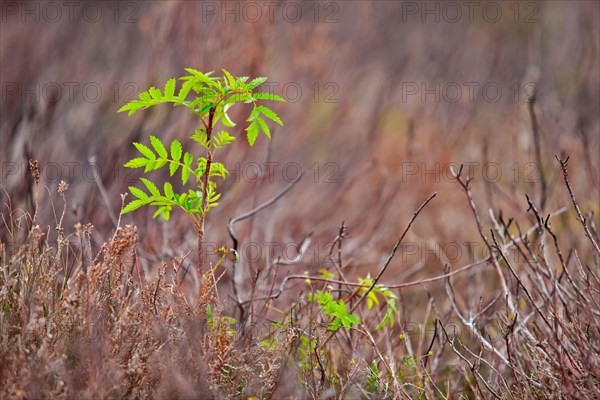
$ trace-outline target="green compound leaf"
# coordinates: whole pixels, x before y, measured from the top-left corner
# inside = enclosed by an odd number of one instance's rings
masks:
[[[263,119],[259,117],[256,120],[260,126],[262,130],[269,139],[271,139],[271,136],[269,128],[266,123]]]
[[[128,188],[132,195],[133,195],[139,199],[146,200],[148,199],[148,195],[142,190],[138,188],[133,186],[129,186]]]
[[[181,143],[177,140],[173,140],[170,147],[171,157],[173,160],[178,161],[180,160],[182,153],[182,147]]]
[[[158,160],[153,160],[148,162],[148,164],[147,164],[144,172],[148,172],[153,170],[157,170],[166,165],[167,161],[168,160],[160,159],[156,159]]]
[[[170,217],[170,214],[172,207],[171,205],[164,205],[160,207],[159,207],[153,215],[153,219],[157,218],[158,216],[162,216],[165,221],[168,221]]]
[[[185,71],[191,74],[192,76],[182,78],[182,79],[189,78],[195,78],[203,82],[209,83],[213,80],[209,77],[212,72],[206,73],[207,74],[203,73],[202,72],[192,68],[185,68]]]
[[[260,115],[260,111],[258,107],[254,107],[247,120],[248,122],[253,121]]]
[[[139,157],[141,158],[136,158],[132,159],[123,165],[126,167],[129,168],[136,168],[145,167],[149,160],[146,158]]]
[[[210,103],[205,104],[202,108],[197,111],[198,115],[202,115],[206,113],[206,112],[212,108],[214,108],[214,103],[212,102],[208,102]]]
[[[157,187],[152,182],[145,178],[140,178],[140,179],[148,189],[152,196],[156,197],[160,197],[160,193]]]
[[[193,83],[188,81],[186,81],[182,86],[178,95],[178,100],[183,102],[189,93],[193,85]]]
[[[197,168],[193,171],[196,176],[197,180],[200,180],[201,176],[205,173],[207,164],[207,159],[203,157],[201,157],[197,159]]]
[[[160,139],[154,136],[150,136],[150,141],[154,149],[161,159],[162,158],[167,158],[168,156],[167,152],[163,144],[160,140]]]
[[[193,161],[193,155],[188,152],[186,152],[184,156],[184,168],[182,168],[182,183],[184,186],[187,182],[191,171],[191,165]]]
[[[173,98],[176,84],[176,80],[174,78],[170,78],[165,85],[164,92],[164,96],[169,99]]]
[[[211,165],[211,169],[210,174],[211,177],[222,177],[224,180],[229,172],[222,163],[217,162],[213,162]],[[203,175],[205,169],[206,168],[202,169],[202,173]]]
[[[122,215],[133,211],[138,209],[147,203],[146,202],[146,201],[138,199],[134,200],[125,206],[122,211]]]
[[[266,107],[261,105],[256,107],[260,113],[282,126],[283,126],[283,124],[281,120],[277,114],[272,110]]]
[[[151,218],[155,219],[164,212],[164,207],[159,207],[153,215],[153,217]]]
[[[207,148],[207,137],[206,130],[203,128],[199,128],[201,129],[196,129],[194,135],[191,136],[191,139],[201,145],[202,147]]]
[[[257,77],[248,83],[248,89],[251,90],[252,90],[260,85],[265,82],[268,78],[266,77]]]
[[[165,182],[164,185],[164,189],[165,197],[169,198],[167,199],[172,199],[174,196],[173,187],[172,189],[172,184],[168,182]]]
[[[128,116],[132,115],[137,111],[145,107],[144,103],[138,100],[133,100],[121,107],[118,111],[120,114],[120,112],[129,111]]]
[[[169,173],[171,177],[175,174],[180,165],[178,162],[171,161],[169,165]]]
[[[154,160],[157,158],[156,157],[153,151],[148,147],[142,144],[137,142],[133,142],[134,145],[140,153],[150,160]]]
[[[138,96],[141,102],[145,105],[146,105],[150,104],[152,99],[151,96],[148,91],[138,94],[140,95]]]
[[[246,129],[248,142],[251,147],[255,145],[254,144],[258,135],[258,125],[256,121],[254,120]]]
[[[236,88],[236,81],[229,71],[222,69],[222,70],[226,77],[228,82],[229,87],[230,85],[231,90],[235,90]]]
[[[230,144],[237,139],[235,138],[237,137],[230,135],[227,131],[222,131],[218,132],[215,138],[215,143],[217,147],[219,147]]]
[[[283,98],[277,95],[270,93],[265,93],[261,92],[259,93],[255,93],[251,96],[256,100],[265,100],[276,101],[285,102],[287,101]]]
[[[212,72],[205,73],[189,67],[186,71],[189,75],[179,78],[183,83],[178,91],[176,78],[169,78],[162,87],[151,87],[146,91],[139,93],[137,98],[122,106],[118,111],[131,115],[139,110],[148,108],[163,103],[171,103],[175,106],[184,106],[201,119],[202,125],[191,138],[197,142],[206,150],[207,154],[233,142],[237,138],[225,131],[213,131],[209,141],[206,130],[212,130],[218,125],[235,126],[228,113],[230,108],[236,103],[252,103],[254,107],[246,120],[248,124],[246,131],[248,143],[253,147],[260,131],[271,139],[270,121],[283,125],[276,112],[267,107],[257,104],[257,100],[286,101],[273,93],[251,93],[254,89],[267,81],[267,77],[257,77],[251,80],[247,77],[235,77],[227,70],[223,68],[221,77],[211,76]],[[190,175],[194,175],[195,189],[181,195],[174,193],[172,182],[164,182],[164,196],[154,183],[147,179],[140,178],[145,188],[130,187],[129,191],[137,198],[124,207],[124,212],[130,212],[145,205],[156,206],[154,217],[162,216],[165,220],[169,219],[173,204],[177,204],[189,214],[202,213],[217,205],[220,194],[216,192],[216,183],[211,179],[218,177],[224,178],[229,174],[224,165],[214,159],[208,180],[208,188],[204,188],[202,178],[206,173],[206,157],[197,157],[184,151],[178,139],[166,144],[158,136],[150,136],[149,144],[133,143],[141,155],[123,164],[128,168],[143,168],[146,173],[168,166],[170,176],[174,176],[181,168],[182,185],[188,185]],[[338,326],[346,326],[354,322],[352,317],[339,310],[330,309],[341,315],[332,319],[331,323]],[[207,210],[201,210],[203,189],[207,190]],[[369,296],[371,308],[377,300],[374,291],[374,297]],[[213,115],[212,126],[208,126],[208,114]],[[342,307],[334,302],[326,307]],[[190,91],[195,95],[189,97]]]
[[[152,99],[156,100],[160,100],[162,99],[162,95],[160,89],[154,88],[156,87],[152,87],[147,91],[149,92]]]

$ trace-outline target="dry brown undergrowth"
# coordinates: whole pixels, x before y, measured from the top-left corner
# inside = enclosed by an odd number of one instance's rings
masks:
[[[248,313],[243,325],[228,315],[236,309],[214,289],[219,276],[215,269],[200,277],[197,292],[190,298],[171,271],[186,267],[183,259],[173,259],[170,266],[166,261],[152,277],[139,264],[137,227],[119,227],[92,259],[91,226],[78,224],[66,235],[61,216],[54,233],[41,231],[34,217],[18,210],[3,213],[3,222],[13,241],[2,244],[0,276],[0,398],[288,398],[412,398],[456,398],[461,395],[485,398],[590,398],[600,395],[600,295],[598,233],[592,219],[583,215],[569,186],[566,160],[559,160],[574,209],[567,211],[579,219],[583,234],[576,247],[565,249],[552,225],[552,217],[540,215],[532,201],[529,208],[538,223],[529,228],[493,215],[493,229],[484,228],[470,189],[471,182],[458,172],[456,178],[466,196],[481,237],[493,256],[429,280],[388,286],[397,291],[402,304],[402,289],[436,281],[444,284],[445,296],[431,292],[421,322],[435,326],[434,334],[410,338],[402,311],[395,326],[375,330],[381,312],[356,303],[358,290],[354,290],[351,282],[316,277],[309,287],[325,289],[339,283],[339,296],[356,309],[362,323],[332,334],[318,306],[302,297],[284,297],[292,275],[282,280],[277,292],[272,281],[270,294],[248,309],[248,303],[236,304]],[[456,286],[462,274],[487,264],[496,278],[496,293],[480,300],[477,309],[469,309]],[[276,299],[282,316],[274,322],[272,307]],[[67,184],[60,184],[59,193],[66,207]],[[449,327],[456,320],[464,330],[458,334]],[[345,228],[341,226],[339,240],[340,250]],[[57,237],[55,245],[48,237]]]

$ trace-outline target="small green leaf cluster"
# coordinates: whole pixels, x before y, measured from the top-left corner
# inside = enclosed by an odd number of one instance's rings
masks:
[[[145,205],[157,206],[158,208],[154,214],[154,219],[161,214],[165,220],[168,220],[173,206],[178,207],[189,213],[204,213],[202,204],[203,192],[202,176],[206,173],[207,158],[203,157],[196,158],[194,164],[194,156],[188,152],[183,153],[182,146],[178,140],[174,140],[170,146],[170,150],[168,154],[165,146],[160,139],[154,136],[150,136],[151,148],[136,142],[132,143],[142,155],[127,162],[124,166],[130,168],[144,168],[144,173],[160,169],[168,165],[169,174],[172,178],[179,170],[182,185],[186,185],[191,175],[200,190],[192,190],[182,193],[175,193],[172,184],[164,181],[162,193],[154,183],[145,178],[139,178],[146,188],[148,192],[130,185],[129,190],[136,198],[123,209],[123,213],[131,212]],[[216,182],[209,180],[207,190],[207,211],[217,206],[221,194],[216,192]],[[226,178],[228,172],[221,163],[213,163],[209,176]]]
[[[399,312],[396,303],[397,297],[391,290],[380,284],[377,284],[367,295],[367,304],[369,311],[375,304],[380,306],[378,295],[383,297],[386,302],[386,311],[381,321],[375,329],[378,330],[382,328],[386,325],[388,325],[392,328],[395,322],[395,317]],[[360,278],[359,277],[358,282],[363,285],[372,286],[373,281],[368,274],[366,279]],[[359,294],[364,294],[368,289],[364,287],[359,290]]]
[[[373,360],[369,366],[369,374],[366,379],[365,388],[369,393],[375,393],[379,391],[380,387],[380,372],[377,363]]]
[[[300,344],[298,348],[300,354],[299,361],[300,359],[299,367],[306,373],[312,373],[313,369],[313,364],[312,362],[314,358],[318,348],[318,343],[317,339],[301,335],[299,338]],[[327,351],[324,349],[319,349],[322,351]]]
[[[176,194],[171,182],[165,182],[161,190],[152,182],[145,178],[140,178],[146,190],[130,186],[129,191],[136,198],[124,207],[123,213],[127,213],[147,205],[158,207],[153,218],[161,216],[167,221],[170,217],[173,207],[178,207],[188,214],[197,226],[200,226],[206,212],[217,206],[221,194],[217,192],[217,185],[215,178],[225,179],[229,172],[223,164],[214,160],[215,153],[236,140],[236,136],[223,129],[215,133],[214,128],[219,122],[230,129],[236,125],[227,113],[235,103],[253,104],[252,110],[247,118],[246,136],[250,147],[254,145],[260,130],[270,139],[272,133],[266,120],[282,125],[282,121],[275,111],[259,103],[259,101],[285,101],[281,97],[271,93],[255,92],[256,88],[266,81],[267,77],[259,77],[251,80],[247,77],[234,77],[224,68],[222,77],[213,77],[211,72],[206,73],[190,68],[186,68],[187,75],[178,79],[183,82],[178,92],[176,78],[169,79],[165,85],[163,90],[153,87],[139,94],[138,98],[129,102],[119,109],[119,113],[127,111],[129,116],[138,111],[160,104],[169,103],[176,107],[184,107],[200,119],[201,125],[190,138],[203,149],[204,156],[195,156],[192,152],[184,151],[180,141],[174,139],[168,146],[155,136],[150,136],[150,146],[135,142],[133,144],[140,154],[126,163],[125,168],[143,168],[145,173],[168,167],[169,176],[174,177],[179,171],[179,177],[183,186],[190,184],[191,177],[195,188]],[[196,94],[191,99],[190,93]]]
[[[359,295],[367,295],[366,301],[368,309],[371,310],[374,305],[380,305],[380,296],[384,299],[386,307],[385,313],[382,319],[376,327],[375,330],[379,330],[388,324],[392,329],[395,323],[395,318],[399,312],[396,304],[397,300],[397,296],[389,289],[383,285],[379,284],[375,285],[372,290],[367,293],[369,287],[373,286],[373,280],[368,274],[366,278],[358,278],[358,283],[365,286],[358,290]],[[321,278],[328,279],[334,279],[335,275],[326,269],[319,270]],[[310,295],[309,300],[316,301],[314,295]],[[322,295],[318,295],[323,297],[317,301],[323,301],[328,300]]]
[[[238,321],[235,318],[223,315],[214,315],[212,308],[210,304],[206,304],[206,309],[207,323],[210,328],[220,333],[225,334],[231,337],[235,336],[236,332],[234,328]],[[215,337],[219,338],[222,336],[218,333]]]
[[[337,331],[341,327],[350,328],[354,324],[359,324],[360,320],[354,315],[349,312],[344,301],[341,299],[335,302],[332,293],[320,290],[316,292],[308,294],[308,300],[311,301],[318,302],[322,309],[323,313],[331,318],[330,324],[328,329],[332,331]]]
[[[421,378],[422,376],[422,371],[420,374],[419,369],[423,369],[423,364],[419,361],[428,357],[433,357],[433,353],[430,351],[422,356],[412,355],[406,355],[402,357],[402,363],[405,368],[399,368],[397,372],[398,379],[405,381],[413,380],[417,386],[422,387],[423,383]]]

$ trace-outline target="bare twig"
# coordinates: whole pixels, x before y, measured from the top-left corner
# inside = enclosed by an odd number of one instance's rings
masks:
[[[451,348],[455,354],[459,356],[469,367],[473,373],[473,375],[479,378],[484,384],[488,390],[494,397],[499,399],[501,398],[488,384],[486,380],[481,376],[479,372],[469,360],[455,347],[454,340],[459,340],[455,338],[451,340],[449,336],[443,325],[440,321],[440,326],[445,337]],[[458,344],[461,344],[460,339]]]
[[[107,191],[102,181],[101,176],[96,172],[101,170],[97,163],[97,156],[93,155],[87,158],[89,162],[94,168],[95,173],[94,180],[106,205],[108,212],[109,216],[111,220],[115,226],[115,230],[118,226],[118,221],[114,213],[110,199]]]
[[[578,216],[578,220],[583,226],[585,233],[586,237],[590,240],[596,252],[597,256],[600,256],[600,248],[599,244],[595,241],[591,233],[586,219],[583,215],[574,195],[568,179],[567,162],[568,164],[569,157],[563,160],[562,160],[557,156],[555,156],[557,160],[560,164],[563,172],[563,176],[565,184],[568,190],[570,197],[575,209]]]
[[[420,213],[437,194],[437,192],[433,192],[427,199],[413,214],[409,222],[396,243],[393,248],[386,261],[369,287],[357,302],[355,303],[350,312],[352,313],[367,297],[377,284],[381,277],[388,267],[395,255],[398,248],[415,220]]]
[[[304,172],[300,172],[283,190],[270,199],[249,211],[237,217],[230,219],[228,226],[228,232],[233,244],[233,249],[237,254],[238,246],[238,240],[234,233],[233,226],[237,223],[253,216],[264,209],[274,204],[295,186],[303,176]],[[236,275],[236,264],[235,260],[232,264],[232,286],[238,309],[240,310],[241,316],[240,320],[242,320],[245,312],[243,305],[249,302],[242,302],[240,296],[235,279]]]
[[[479,234],[485,245],[488,250],[489,256],[490,254],[489,260],[494,267],[503,292],[512,313],[516,313],[516,308],[511,293],[507,285],[506,280],[503,274],[490,242],[484,234],[481,220],[470,189],[471,178],[462,179],[461,175],[463,168],[463,164],[459,168],[458,172],[455,172],[453,168],[452,169],[455,178],[463,189],[469,203],[473,216],[474,216]]]

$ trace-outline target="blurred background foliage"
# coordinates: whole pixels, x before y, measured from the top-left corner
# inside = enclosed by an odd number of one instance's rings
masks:
[[[260,138],[254,153],[240,140],[225,155],[225,164],[235,172],[226,183],[221,206],[209,221],[207,241],[229,245],[226,227],[228,220],[256,206],[282,189],[301,169],[306,173],[300,184],[272,208],[237,227],[244,243],[296,243],[313,230],[314,256],[297,268],[315,271],[344,220],[351,234],[343,249],[350,265],[363,277],[382,262],[415,208],[433,191],[440,193],[406,238],[420,247],[418,254],[403,256],[389,272],[388,282],[441,272],[441,264],[466,265],[466,254],[446,261],[434,250],[436,245],[472,242],[478,235],[460,189],[452,180],[447,165],[473,162],[474,196],[488,225],[487,209],[527,219],[525,193],[540,204],[542,173],[549,189],[543,214],[570,205],[555,155],[570,155],[571,182],[583,208],[595,210],[598,223],[600,126],[599,115],[599,2],[520,2],[493,2],[502,14],[476,7],[470,19],[468,9],[459,2],[460,18],[442,2],[430,4],[434,14],[426,14],[426,3],[393,1],[311,2],[284,2],[275,4],[271,15],[263,2],[144,1],[77,3],[71,15],[65,7],[57,19],[45,2],[3,2],[0,42],[0,75],[3,90],[0,111],[1,202],[31,211],[31,187],[26,160],[39,159],[42,171],[39,219],[43,230],[55,223],[56,192],[60,179],[70,183],[68,225],[93,222],[95,243],[102,243],[115,227],[122,195],[138,178],[121,165],[135,153],[131,141],[147,141],[150,134],[192,145],[188,137],[197,121],[182,110],[163,106],[128,118],[115,111],[134,95],[152,85],[161,87],[168,78],[181,75],[185,66],[207,71],[226,68],[236,75],[268,76],[274,92],[288,99],[288,103],[274,105],[286,125],[275,129],[272,143]],[[139,210],[122,221],[140,227],[140,246],[149,253],[182,253],[195,246],[194,228],[177,212],[168,223],[151,223],[151,210]],[[534,86],[536,91],[535,113],[540,127],[541,166],[537,159],[527,100]],[[575,220],[558,219],[559,230],[580,229]],[[243,123],[230,132],[243,136]],[[483,163],[495,163],[496,168],[484,171]],[[276,163],[269,174],[265,162]]]

